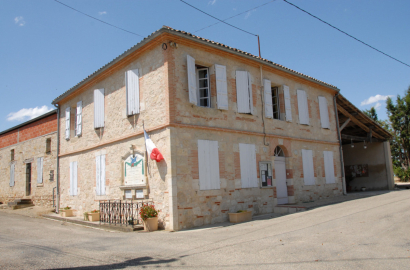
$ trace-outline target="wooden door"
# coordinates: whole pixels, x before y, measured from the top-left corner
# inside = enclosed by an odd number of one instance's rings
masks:
[[[278,204],[284,204],[288,203],[288,197],[286,179],[286,171],[285,158],[283,157],[275,157],[274,165],[275,167],[276,184],[277,190],[277,198]]]
[[[26,196],[30,196],[31,194],[31,163],[27,163],[26,166]]]

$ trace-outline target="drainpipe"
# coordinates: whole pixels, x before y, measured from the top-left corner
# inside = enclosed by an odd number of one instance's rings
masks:
[[[333,99],[334,103],[335,115],[337,130],[338,137],[339,141],[340,162],[341,166],[342,186],[343,186],[343,195],[347,195],[346,189],[346,185],[344,167],[344,162],[343,155],[342,142],[339,124],[336,99],[339,94],[338,92],[334,97]]]
[[[59,141],[60,135],[59,137],[60,131],[60,110],[58,105],[54,104],[53,104],[57,109],[57,148],[56,171],[56,206],[55,204],[56,209],[56,213],[59,213],[60,198],[59,179],[59,153],[60,139]]]

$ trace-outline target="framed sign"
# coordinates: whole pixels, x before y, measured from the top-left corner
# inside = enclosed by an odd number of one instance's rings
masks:
[[[144,156],[137,154],[134,155],[136,156],[130,155],[124,162],[124,185],[133,185],[144,184]]]

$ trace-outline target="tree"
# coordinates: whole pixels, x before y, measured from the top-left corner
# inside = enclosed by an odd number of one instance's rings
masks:
[[[394,104],[391,98],[388,98],[386,102],[387,104],[387,113],[389,117],[391,128],[391,132],[393,135],[391,142],[391,148],[392,156],[394,167],[394,172],[401,180],[408,181],[410,177],[409,163],[410,161],[410,86],[409,86],[403,97],[397,96],[396,104]]]
[[[377,122],[378,122],[378,118],[376,110],[374,107],[370,107],[372,108],[369,110],[363,110],[363,114],[364,112],[368,117]]]

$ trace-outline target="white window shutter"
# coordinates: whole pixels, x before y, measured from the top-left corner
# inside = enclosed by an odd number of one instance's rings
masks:
[[[324,159],[325,172],[326,182],[327,184],[334,183],[335,183],[334,168],[333,156],[333,152],[331,151],[323,151]]]
[[[247,188],[258,187],[257,173],[256,162],[256,152],[255,145],[251,144],[241,144],[240,142],[239,146],[240,154],[240,166],[241,174],[242,188]]]
[[[309,125],[309,115],[307,99],[306,92],[302,90],[297,90],[298,107],[299,115],[299,123]]]
[[[292,122],[291,102],[290,92],[289,91],[289,87],[287,85],[283,85],[284,98],[285,104],[286,121],[291,122]]]
[[[73,195],[76,196],[78,195],[78,168],[77,170],[78,166],[77,161],[74,161],[73,164],[74,164],[73,167]]]
[[[200,190],[220,189],[219,161],[218,148],[218,141],[198,140],[198,154],[199,174],[199,178]]]
[[[312,150],[310,150],[302,149],[302,161],[303,165],[304,183],[306,185],[315,185],[314,171],[313,162],[313,154]]]
[[[9,182],[10,187],[13,187],[15,184],[15,165],[14,163],[10,165],[10,184]]]
[[[133,70],[128,70],[126,73],[126,85],[127,107],[127,115],[131,115],[138,114],[140,113],[140,109],[139,92],[140,91],[139,86],[139,72],[138,68]]]
[[[101,160],[100,158],[101,164],[100,169],[101,167],[100,178],[100,195],[105,195],[105,172],[106,174],[105,167],[105,155],[101,155]]]
[[[43,182],[43,157],[39,157],[41,158],[37,158],[37,182],[38,184],[42,184]]]
[[[252,89],[252,82],[250,73],[248,71],[247,75],[248,73],[248,85],[249,101],[250,112],[253,116],[254,114],[253,100]]]
[[[100,89],[95,89],[94,92],[94,128],[99,128],[104,127],[104,91],[105,93],[104,88]]]
[[[187,70],[188,78],[189,98],[189,102],[193,104],[197,105],[198,100],[197,97],[197,85],[196,76],[195,59],[189,55],[187,55]]]
[[[248,73],[245,71],[236,71],[236,80],[237,100],[237,104],[238,112],[241,113],[249,113],[251,112],[250,105],[249,92],[248,77]]]
[[[70,162],[70,182],[69,195],[72,196],[73,196],[73,189],[74,189],[73,185],[74,171],[74,167],[73,162]]]
[[[218,109],[224,110],[228,110],[228,98],[227,83],[226,70],[226,66],[215,64],[216,83],[217,93],[217,105]]]
[[[320,96],[318,97],[319,101],[319,107],[321,123],[322,128],[326,128],[329,129],[330,127],[329,120],[328,107],[326,98],[322,96]]]
[[[70,107],[67,107],[65,111],[66,126],[65,129],[65,137],[67,141],[70,137]]]
[[[96,156],[96,195],[102,195],[100,194],[101,186],[100,188],[101,176],[101,156]]]
[[[273,115],[272,98],[271,81],[266,79],[264,81],[264,97],[265,113],[265,117],[273,119]]]
[[[78,136],[82,134],[82,101],[78,101],[80,102],[77,102],[77,133],[76,135]]]

